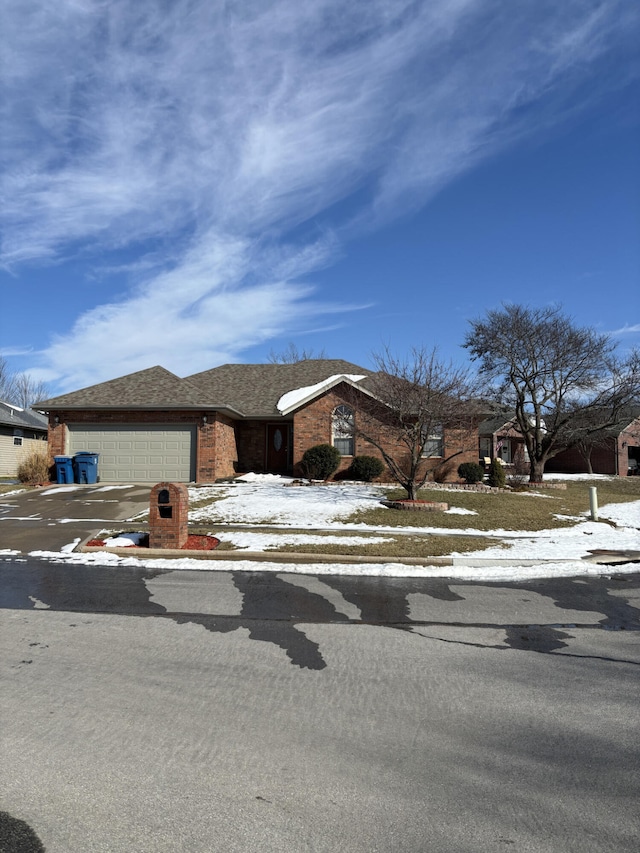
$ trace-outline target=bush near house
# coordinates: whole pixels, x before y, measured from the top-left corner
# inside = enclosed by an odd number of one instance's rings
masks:
[[[304,476],[311,480],[326,480],[335,472],[339,465],[341,458],[341,454],[334,446],[327,444],[321,444],[312,447],[304,452],[301,462],[301,466]]]
[[[479,463],[465,462],[458,467],[458,474],[466,483],[471,484],[482,482],[484,475],[484,469]]]
[[[490,465],[488,476],[488,484],[493,487],[504,488],[506,481],[506,473],[504,467],[498,458],[493,458]]]
[[[383,472],[385,468],[384,464],[379,458],[365,455],[354,457],[351,465],[348,471],[349,477],[352,479],[366,482],[370,482],[380,476]]]
[[[50,479],[50,471],[51,465],[48,453],[40,450],[32,450],[20,463],[17,470],[17,476],[21,483],[31,484],[40,483],[47,483]]]

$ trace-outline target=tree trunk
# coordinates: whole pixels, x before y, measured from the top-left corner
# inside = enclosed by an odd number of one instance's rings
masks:
[[[417,489],[415,483],[411,482],[405,487],[408,495],[408,500],[417,500]]]
[[[541,483],[543,480],[544,468],[545,460],[537,460],[532,458],[530,461],[530,474],[529,483]]]

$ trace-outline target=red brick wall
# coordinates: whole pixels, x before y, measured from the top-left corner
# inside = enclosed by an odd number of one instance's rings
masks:
[[[354,404],[354,389],[347,385],[338,385],[321,397],[314,400],[295,413],[293,435],[293,471],[296,476],[301,476],[300,463],[305,450],[317,444],[332,444],[332,413],[338,405],[345,404],[356,409],[356,428],[358,415],[357,408]],[[428,471],[433,471],[437,480],[446,481],[458,480],[457,467],[464,461],[478,462],[478,438],[477,429],[448,431],[444,431],[444,449],[445,457],[456,454],[454,458],[443,465],[440,458],[426,459],[424,463]],[[356,437],[354,444],[354,455],[368,455],[382,458],[380,451],[361,437]],[[343,457],[335,476],[349,468],[353,457]],[[398,448],[389,436],[386,446],[390,455],[398,456]],[[386,471],[379,479],[384,480],[390,477]]]
[[[165,548],[180,549],[184,545],[188,537],[188,493],[187,486],[182,483],[161,482],[153,487],[150,494],[149,535],[149,548]],[[159,497],[163,491],[168,500],[159,503]]]
[[[236,436],[238,451],[238,459],[237,468],[240,473],[254,472],[262,474],[265,470],[266,438],[266,423],[261,421],[241,421],[236,423]]]
[[[67,451],[66,441],[67,431],[64,422],[55,423],[54,415],[50,415],[48,429],[48,446],[51,457],[65,455]],[[60,421],[63,421],[61,416]]]
[[[208,413],[206,425],[199,419],[196,461],[196,482],[213,482],[219,478],[233,476],[237,460],[237,453],[234,423],[231,419],[219,413]]]
[[[587,464],[576,448],[571,448],[560,453],[548,461],[545,467],[545,471],[551,473],[587,473]],[[595,447],[591,455],[592,468],[594,473],[616,475],[616,462],[615,439],[609,439],[604,447]],[[627,463],[620,459],[620,473],[626,476]]]

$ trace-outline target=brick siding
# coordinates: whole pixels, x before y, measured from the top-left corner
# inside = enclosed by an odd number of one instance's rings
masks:
[[[261,473],[265,472],[266,436],[266,423],[262,421],[236,422],[236,438],[238,450],[238,460],[237,467],[239,472],[243,473],[252,472]]]
[[[188,493],[187,486],[182,483],[161,482],[152,488],[150,496],[149,535],[149,548],[165,548],[180,549],[186,543],[188,536]],[[160,502],[161,496],[167,499]]]
[[[293,445],[293,472],[295,476],[302,476],[300,464],[305,450],[316,444],[332,444],[332,415],[337,406],[344,404],[355,408],[356,426],[358,417],[357,406],[354,406],[354,389],[347,385],[338,385],[322,396],[312,401],[294,414]],[[478,462],[478,440],[477,429],[461,430],[444,430],[444,458],[456,454],[447,462],[443,463],[442,458],[425,458],[424,465],[439,481],[454,481],[458,479],[457,469],[460,464],[467,461]],[[383,459],[380,451],[362,437],[356,436],[354,443],[354,455],[368,455]],[[343,457],[333,478],[337,478],[351,465],[352,457]],[[389,435],[385,449],[397,459],[398,448]],[[389,474],[386,469],[379,479],[388,482]]]

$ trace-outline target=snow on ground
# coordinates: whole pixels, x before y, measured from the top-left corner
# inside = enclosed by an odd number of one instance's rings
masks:
[[[345,546],[354,546],[370,544],[377,544],[392,541],[392,537],[378,536],[341,536],[289,533],[275,534],[238,531],[219,530],[211,532],[213,536],[231,543],[238,549],[256,551],[262,551],[286,545],[320,545],[335,544]]]
[[[357,511],[379,506],[381,491],[377,486],[331,485],[290,486],[291,480],[284,480],[271,475],[263,480],[254,475],[250,480],[227,486],[197,487],[190,489],[190,503],[204,498],[221,496],[220,500],[199,509],[194,507],[189,513],[190,522],[200,524],[209,522],[220,523],[269,523],[302,529],[324,528]]]
[[[500,564],[497,560],[487,565],[468,565],[463,562],[449,566],[419,566],[394,563],[301,563],[297,564],[262,561],[214,560],[185,558],[181,559],[165,559],[137,557],[122,557],[106,552],[81,553],[36,551],[29,555],[52,561],[83,565],[146,568],[169,571],[267,572],[281,574],[346,575],[384,577],[443,578],[473,581],[521,581],[540,578],[561,577],[595,576],[638,572],[638,565],[630,563],[613,566],[606,566],[575,560],[542,563],[532,566],[512,564]]]
[[[33,552],[32,556],[41,556],[54,560],[89,565],[147,566],[164,570],[233,571],[263,571],[287,573],[456,578],[468,580],[521,580],[544,577],[593,575],[640,571],[639,564],[600,565],[580,559],[595,550],[640,551],[640,501],[606,505],[600,508],[599,517],[615,522],[615,527],[605,521],[580,520],[572,527],[537,531],[479,531],[472,528],[460,530],[432,527],[375,527],[362,524],[346,524],[340,520],[356,511],[380,505],[381,487],[367,485],[334,485],[290,486],[291,480],[273,475],[249,475],[241,482],[189,489],[191,504],[204,499],[218,498],[214,503],[202,508],[195,506],[189,513],[190,521],[201,525],[212,524],[212,529],[225,524],[272,524],[277,530],[267,532],[216,530],[215,535],[231,541],[239,548],[262,551],[283,543],[326,543],[360,544],[361,539],[380,542],[388,537],[409,534],[475,535],[496,538],[496,545],[471,554],[452,554],[454,565],[440,566],[417,566],[388,562],[364,563],[324,563],[302,562],[297,564],[218,559],[120,557],[108,552],[74,553],[75,542],[65,547],[62,552]],[[326,534],[288,532],[287,528],[322,531]],[[353,537],[330,535],[337,530],[354,533]],[[532,567],[524,564],[533,559],[546,561]]]
[[[138,546],[145,537],[145,533],[135,532],[125,533],[118,536],[110,537],[104,541],[104,545],[108,547],[127,547]]]
[[[55,487],[39,492],[39,496],[46,496],[50,494],[59,494],[65,492],[71,492],[76,491],[82,487],[79,485],[69,485],[65,486],[57,485]]]

